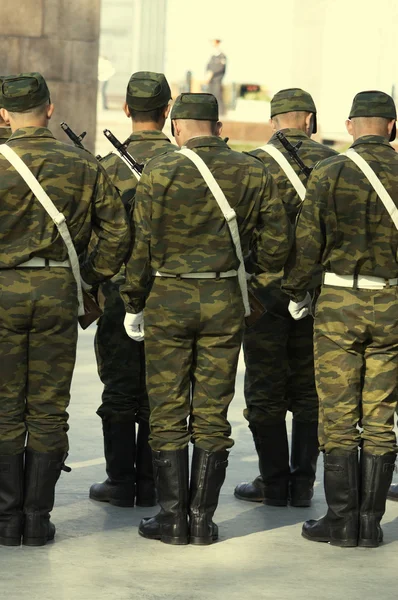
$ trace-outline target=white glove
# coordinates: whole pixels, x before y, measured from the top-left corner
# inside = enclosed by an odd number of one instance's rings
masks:
[[[128,336],[132,339],[138,342],[142,342],[144,339],[144,320],[143,311],[136,314],[126,313],[124,323],[125,330]]]
[[[310,313],[311,298],[310,294],[307,292],[305,297],[302,301],[298,302],[290,301],[288,307],[288,309],[292,317],[296,320],[300,320],[306,317]]]

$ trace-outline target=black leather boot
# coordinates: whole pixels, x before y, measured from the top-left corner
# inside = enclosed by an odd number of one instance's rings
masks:
[[[264,504],[272,506],[287,506],[288,498],[288,489],[290,473],[288,440],[285,421],[265,427],[257,428],[250,426],[259,459],[260,477],[255,479],[251,484],[244,483],[238,485],[235,489],[235,495],[237,498],[251,501],[261,501],[252,499],[262,497],[261,500]]]
[[[142,507],[148,507],[155,506],[157,502],[153,470],[152,452],[149,443],[149,434],[150,430],[148,421],[140,419],[138,427],[136,459],[136,505]]]
[[[195,446],[193,454],[191,472],[190,495],[190,543],[196,545],[209,545],[218,539],[218,527],[212,520],[215,511],[217,507],[221,488],[225,479],[226,470],[228,463],[228,451],[207,452]]]
[[[55,487],[62,470],[71,471],[63,464],[68,454],[63,451],[59,451],[48,453],[39,453],[27,448],[26,450],[25,471],[24,516],[23,544],[29,546],[42,546],[55,537],[55,527],[50,520],[50,513],[54,507]]]
[[[20,546],[23,527],[23,487],[24,465],[24,452],[16,455],[0,455],[0,545],[9,546]]]
[[[133,507],[135,498],[135,466],[134,466],[136,455],[135,422],[130,419],[125,421],[106,418],[103,422],[104,450],[106,462],[106,470],[108,477],[104,482],[94,484],[90,487],[89,496],[92,499],[101,502],[106,502],[119,507]]]
[[[387,496],[387,497],[389,500],[398,501],[398,484],[392,484],[389,489]]]
[[[260,503],[264,501],[265,497],[265,488],[264,483],[260,474],[251,482],[244,482],[236,486],[234,492],[235,497],[241,500]]]
[[[359,466],[357,452],[348,452],[340,454],[324,454],[324,481],[325,495],[328,506],[327,515],[318,520],[310,520],[303,523],[302,536],[309,540],[320,542],[328,542],[332,545],[343,547],[354,547],[358,545],[359,514]]]
[[[175,451],[161,451],[153,452],[153,460],[156,489],[161,510],[156,516],[143,519],[139,526],[139,534],[146,538],[158,540],[168,544],[181,545],[189,544],[188,530],[188,446],[183,449]]]
[[[380,523],[385,511],[386,501],[394,470],[396,457],[395,453],[391,453],[384,455],[373,455],[366,452],[362,452],[361,461],[361,499],[359,523],[359,535],[358,546],[371,548],[378,547],[383,540],[383,534]]]
[[[292,430],[291,455],[290,496],[290,505],[296,507],[310,507],[313,494],[313,490],[316,474],[316,466],[319,453],[318,434],[318,422],[300,422],[293,419]]]

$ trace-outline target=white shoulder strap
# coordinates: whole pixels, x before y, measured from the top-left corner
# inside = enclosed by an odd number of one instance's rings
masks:
[[[351,148],[342,154],[351,159],[359,168],[367,178],[385,207],[396,227],[398,230],[398,209],[388,192],[374,171],[363,157],[358,154],[355,150]]]
[[[250,309],[245,268],[235,210],[228,203],[224,193],[205,163],[197,153],[187,148],[183,148],[177,152],[182,154],[191,160],[197,168],[208,186],[216,201],[224,217],[227,222],[239,262],[238,274],[238,278],[245,310],[245,316],[250,316]]]
[[[296,191],[301,200],[303,201],[306,193],[306,189],[302,182],[296,173],[291,165],[283,154],[279,149],[269,143],[259,148],[271,156],[278,164],[285,174]]]
[[[133,169],[126,159],[120,154],[113,151],[112,150],[112,154],[114,154],[124,162],[129,169],[133,174],[137,180],[138,181],[139,181],[141,176],[134,170]]]
[[[34,195],[54,222],[66,246],[68,253],[72,271],[76,281],[79,307],[78,316],[84,315],[84,306],[81,283],[79,261],[70,233],[67,226],[65,216],[59,212],[54,204],[23,160],[19,157],[11,147],[3,143],[0,147],[0,152],[12,165],[24,180],[31,190]]]

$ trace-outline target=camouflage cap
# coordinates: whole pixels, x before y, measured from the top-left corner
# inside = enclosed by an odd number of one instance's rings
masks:
[[[50,93],[46,82],[41,74],[35,72],[31,73],[23,73],[13,76],[9,76],[4,78],[1,83],[0,94],[3,107],[8,110],[14,112],[22,112],[36,107],[50,100]]]
[[[219,117],[218,106],[217,100],[213,94],[205,93],[183,93],[177,97],[171,112],[171,119],[188,119],[197,120],[218,121]]]
[[[373,90],[358,93],[354,98],[350,112],[349,119],[357,117],[382,117],[390,120],[397,119],[396,107],[393,98],[384,92]],[[394,125],[390,138],[390,142],[394,140],[396,136],[396,126]]]
[[[275,94],[271,101],[271,118],[278,115],[290,112],[303,111],[315,114],[314,115],[314,124],[313,133],[316,133],[317,127],[316,113],[317,113],[316,107],[312,97],[309,93],[299,88],[290,88],[288,89],[281,90]]]
[[[142,71],[133,74],[130,79],[127,87],[126,100],[127,105],[132,109],[142,112],[148,112],[161,107],[166,106],[171,98],[171,90],[164,74],[146,71]]]

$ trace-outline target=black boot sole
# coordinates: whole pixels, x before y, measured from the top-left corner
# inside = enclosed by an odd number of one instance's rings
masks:
[[[11,547],[12,546],[20,546],[21,544],[21,537],[17,538],[4,537],[0,537],[0,545],[5,546]]]
[[[237,499],[249,502],[256,503],[261,503],[264,501],[264,497],[262,496],[263,497],[250,498],[237,494],[239,493],[234,492],[234,495]]]
[[[126,501],[114,499],[101,499],[96,497],[91,494],[89,494],[89,498],[97,502],[106,503],[110,504],[114,506],[125,508],[132,507],[135,505],[134,500],[132,501]]]
[[[311,507],[312,503],[311,500],[290,500],[290,502],[289,502],[291,507],[300,508],[306,508]]]
[[[379,547],[382,542],[365,539],[359,539],[358,542],[358,547],[369,548],[375,548]]]
[[[328,543],[333,546],[346,548],[351,547],[358,547],[358,541],[349,539],[345,540],[333,540],[329,537],[319,537],[321,536],[316,537],[310,536],[302,532],[302,537],[310,541],[321,543]]]
[[[147,539],[151,540],[160,541],[166,544],[173,545],[189,545],[189,540],[188,536],[180,537],[173,537],[160,535],[152,536],[145,534],[139,529],[139,535]]]
[[[22,541],[22,545],[32,547],[36,547],[43,546],[50,542],[54,541],[54,536],[50,536],[52,537],[39,538],[29,537],[23,537]]]
[[[191,545],[205,546],[210,545],[218,541],[218,535],[215,535],[211,537],[204,537],[190,536],[189,540]]]

